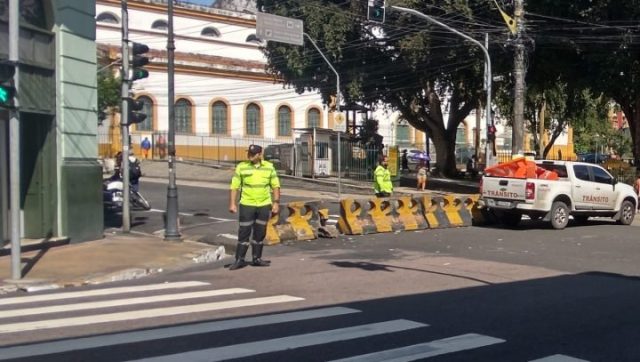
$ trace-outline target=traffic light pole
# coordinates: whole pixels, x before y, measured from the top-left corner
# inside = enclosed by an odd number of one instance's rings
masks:
[[[122,0],[121,5],[122,35],[122,54],[121,95],[122,101],[120,123],[121,121],[122,149],[122,156],[120,173],[122,178],[123,186],[122,228],[123,233],[130,232],[130,216],[129,191],[130,187],[129,180],[129,130],[128,126],[129,108],[129,55],[128,32],[128,19],[127,0]]]
[[[168,0],[168,38],[167,45],[168,98],[168,150],[168,160],[169,182],[167,190],[167,202],[164,241],[179,241],[181,240],[178,228],[178,194],[176,182],[175,163],[175,157],[176,153],[175,148],[175,87],[174,74],[175,70],[174,59],[175,53],[173,19],[173,0]]]
[[[14,84],[16,91],[14,98],[14,107],[10,112],[10,204],[11,226],[11,273],[13,281],[22,279],[21,264],[21,232],[20,228],[21,222],[20,195],[20,176],[21,172],[20,165],[20,124],[19,101],[19,34],[19,0],[10,0],[9,5],[9,60],[15,65]]]
[[[481,43],[473,38],[433,18],[415,10],[396,6],[391,6],[392,9],[411,14],[427,20],[432,23],[442,27],[460,36],[473,43],[482,49],[485,57],[485,67],[486,97],[487,95],[486,104],[486,120],[487,130],[489,130],[492,125],[491,118],[491,104],[492,82],[491,62],[487,47],[486,47]],[[485,150],[485,167],[490,167],[493,159],[490,155],[489,140],[487,136],[487,140]]]

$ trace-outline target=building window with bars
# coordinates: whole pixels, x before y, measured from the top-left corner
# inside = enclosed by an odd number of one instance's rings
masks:
[[[216,101],[212,106],[211,112],[212,118],[212,133],[215,134],[224,135],[228,134],[227,124],[228,116],[228,111],[226,103],[220,101]]]
[[[281,106],[278,110],[278,136],[291,136],[291,127],[292,123],[291,114],[291,109],[286,106]]]
[[[192,133],[192,105],[190,101],[183,98],[178,100],[175,104],[175,131],[178,133]]]
[[[259,106],[254,103],[252,103],[247,106],[246,111],[246,135],[260,135],[261,133],[260,125],[261,113]]]
[[[312,128],[321,128],[322,124],[321,126],[320,111],[316,108],[312,108],[308,110],[307,115],[307,127]]]

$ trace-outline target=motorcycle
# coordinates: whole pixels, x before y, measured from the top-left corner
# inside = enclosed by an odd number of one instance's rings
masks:
[[[106,211],[115,213],[122,212],[123,202],[124,202],[123,191],[123,180],[116,178],[105,179],[103,183],[103,204]],[[130,186],[129,191],[129,202],[131,207],[146,210],[152,209],[149,203],[137,190]]]

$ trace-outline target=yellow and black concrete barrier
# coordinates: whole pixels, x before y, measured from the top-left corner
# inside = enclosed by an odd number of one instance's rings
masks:
[[[325,225],[328,217],[328,210],[321,201],[299,201],[297,202],[292,202],[282,205],[279,214],[272,216],[267,225],[267,231],[265,243],[269,245],[277,244],[281,242],[301,240],[312,240],[318,238],[319,234],[325,237],[336,234],[331,232],[331,228]]]

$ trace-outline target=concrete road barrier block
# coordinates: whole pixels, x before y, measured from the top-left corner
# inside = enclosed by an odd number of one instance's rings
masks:
[[[423,207],[419,199],[414,198],[410,196],[403,196],[397,199],[397,204],[396,211],[398,220],[403,226],[404,231],[427,229],[429,226],[424,216]]]

